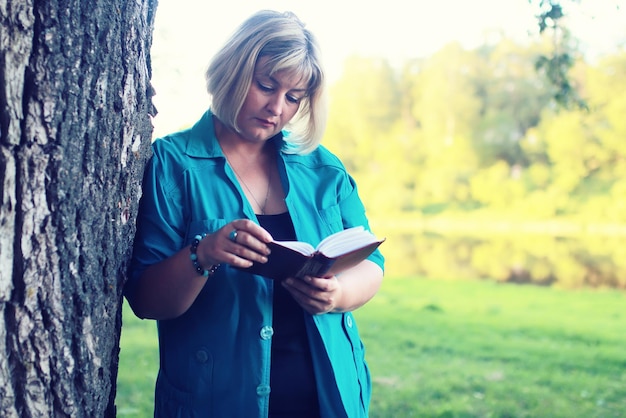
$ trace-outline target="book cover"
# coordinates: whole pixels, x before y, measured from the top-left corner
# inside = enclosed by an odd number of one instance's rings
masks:
[[[250,268],[240,268],[240,270],[278,280],[284,279],[288,277],[303,277],[307,275],[321,277],[335,275],[358,264],[365,259],[383,243],[386,239],[378,239],[372,234],[361,227],[354,227],[331,235],[322,241],[317,248],[313,248],[310,244],[296,241],[275,241],[268,244],[271,250],[267,263],[254,263]]]

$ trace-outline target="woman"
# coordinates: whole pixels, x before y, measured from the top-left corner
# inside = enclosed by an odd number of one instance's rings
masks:
[[[212,99],[211,109],[190,129],[156,140],[145,177],[130,277],[124,293],[137,317],[158,320],[160,363],[155,396],[155,417],[367,417],[371,386],[362,344],[351,311],[365,304],[377,291],[383,278],[383,258],[377,249],[367,260],[335,277],[289,278],[280,282],[241,271],[255,262],[266,262],[269,251],[266,244],[273,239],[307,241],[314,245],[335,231],[368,223],[354,183],[338,159],[319,144],[325,126],[324,75],[315,38],[293,14],[261,11],[244,22],[215,57],[207,70],[207,86]]]

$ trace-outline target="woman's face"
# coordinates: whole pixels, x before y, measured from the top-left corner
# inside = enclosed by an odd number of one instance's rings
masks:
[[[237,119],[238,126],[242,137],[250,141],[264,141],[272,137],[282,130],[287,123],[293,118],[306,94],[306,81],[298,77],[280,70],[271,76],[265,65],[268,59],[267,57],[261,57],[257,62],[251,85]]]

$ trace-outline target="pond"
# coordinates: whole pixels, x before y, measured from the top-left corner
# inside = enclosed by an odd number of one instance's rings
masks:
[[[626,289],[626,238],[622,236],[595,236],[563,237],[535,234],[472,236],[450,236],[433,233],[418,232],[409,234],[387,233],[387,241],[380,247],[386,259],[386,276],[409,276],[413,275],[445,279],[487,279],[499,281],[569,288],[594,287],[605,287]]]

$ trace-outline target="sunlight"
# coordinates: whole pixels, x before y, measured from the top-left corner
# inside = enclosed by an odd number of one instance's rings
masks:
[[[467,48],[473,48],[501,34],[521,42],[537,32],[534,10],[527,0],[478,0],[470,2],[459,0],[440,2],[429,0],[417,0],[409,3],[403,0],[387,0],[384,9],[379,2],[352,0],[339,1],[297,2],[285,0],[267,0],[262,7],[278,10],[292,10],[307,24],[319,39],[331,81],[339,78],[345,59],[353,55],[383,57],[393,64],[412,58],[429,56],[449,42],[457,41]],[[156,137],[194,122],[208,105],[208,98],[205,92],[203,72],[210,58],[237,26],[261,6],[246,0],[231,0],[216,7],[214,3],[198,0],[161,0],[158,5],[152,51],[153,59],[153,84],[157,92],[154,101],[160,114],[154,120]],[[625,0],[583,0],[580,8],[571,7],[573,30],[588,53],[599,54],[613,50],[620,40],[623,46],[626,39],[626,7],[618,7]]]

